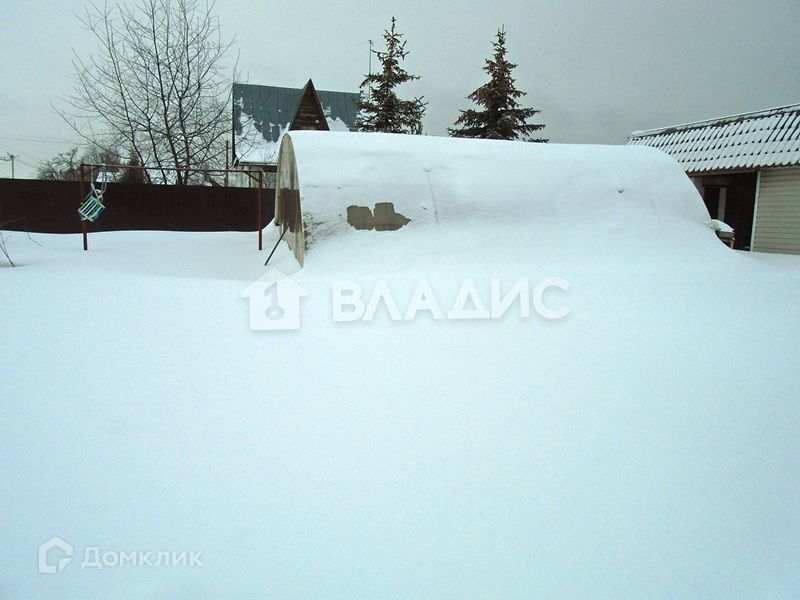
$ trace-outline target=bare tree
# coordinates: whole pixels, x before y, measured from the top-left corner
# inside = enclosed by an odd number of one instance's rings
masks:
[[[4,232],[2,231],[2,227],[6,226],[9,222],[0,222],[0,251],[5,257],[11,267],[14,267],[15,265],[7,251],[6,244],[6,240]]]
[[[8,252],[7,245],[7,240],[8,238],[6,234],[3,230],[4,227],[25,220],[25,217],[20,217],[2,222],[2,215],[0,211],[0,254],[4,255],[7,261],[11,267],[15,267],[16,265],[11,258]],[[29,231],[25,232],[30,241],[41,247],[41,244],[32,237]]]
[[[53,157],[39,163],[36,172],[36,179],[53,180],[75,180],[79,179],[78,173],[80,160],[78,156],[78,147],[74,147]]]
[[[225,57],[235,41],[222,41],[218,20],[212,13],[215,4],[193,0],[139,0],[134,6],[89,4],[81,21],[99,45],[97,53],[86,59],[74,57],[75,85],[72,95],[62,99],[68,108],[56,110],[78,134],[88,140],[109,139],[116,148],[131,148],[132,157],[139,165],[154,165],[162,181],[187,184],[197,169],[218,167],[224,163],[224,142],[230,130],[230,96],[233,71],[226,77]]]
[[[74,147],[47,160],[40,162],[36,171],[36,178],[47,180],[80,180],[79,168],[81,163],[97,165],[119,165],[123,160],[117,151],[107,149],[107,146],[100,142],[92,142],[82,155],[78,155],[79,147]],[[85,177],[92,178],[98,170],[93,171],[86,171]],[[109,170],[113,176],[117,169],[111,166]]]
[[[0,201],[0,254],[4,255],[7,261],[11,267],[16,267],[8,252],[7,245],[7,239],[6,234],[3,230],[4,227],[24,220],[24,217],[3,221],[2,214],[2,204]],[[29,232],[28,236],[33,242]]]

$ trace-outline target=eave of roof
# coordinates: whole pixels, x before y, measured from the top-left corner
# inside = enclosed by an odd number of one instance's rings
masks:
[[[800,103],[787,106],[652,130],[636,132],[629,137],[628,145],[646,145],[660,149],[678,160],[688,173],[696,173],[753,170],[761,168],[793,166],[800,165]]]

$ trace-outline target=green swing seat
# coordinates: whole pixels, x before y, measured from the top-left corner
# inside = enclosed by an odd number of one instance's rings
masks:
[[[94,223],[100,216],[105,209],[105,206],[102,202],[102,194],[95,195],[96,193],[93,189],[87,196],[78,209],[78,212],[82,220],[87,220]]]

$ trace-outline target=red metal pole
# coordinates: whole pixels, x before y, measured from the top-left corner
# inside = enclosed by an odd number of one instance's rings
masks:
[[[82,203],[86,195],[85,191],[84,172],[84,165],[82,162],[79,168],[81,202]],[[82,218],[81,222],[82,226],[83,246],[83,250],[86,251],[88,250],[88,225],[86,220]]]
[[[263,171],[259,170],[259,175],[258,204],[258,222],[257,226],[258,230],[258,248],[260,252],[262,249],[262,234],[263,204],[262,200],[263,180]]]

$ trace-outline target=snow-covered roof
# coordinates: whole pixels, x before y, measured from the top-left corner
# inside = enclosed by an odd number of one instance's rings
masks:
[[[288,130],[303,97],[304,88],[291,88],[237,83],[233,85],[233,109],[234,141],[237,157],[242,163],[267,164],[276,164],[281,136]],[[358,93],[315,90],[331,131],[354,131],[357,112],[356,103],[360,97]]]
[[[700,244],[719,244],[710,229],[710,217],[697,191],[676,160],[653,148],[628,146],[568,145],[370,133],[291,131],[284,137],[278,173],[284,173],[284,155],[293,155],[310,253],[319,240],[358,234],[348,222],[347,206],[373,208],[378,203],[392,202],[397,213],[411,220],[400,232],[405,237],[411,231],[434,227],[443,235],[481,239],[496,237],[498,244],[537,249],[535,254],[564,256],[574,251],[584,258],[600,249],[616,249],[617,254],[649,254],[657,244],[662,254],[701,237]],[[387,232],[380,240],[382,251],[395,242]]]
[[[731,170],[752,170],[760,168],[800,165],[800,103],[788,106],[658,129],[634,132],[629,138],[628,144],[651,146],[662,150],[678,160],[689,174]]]

